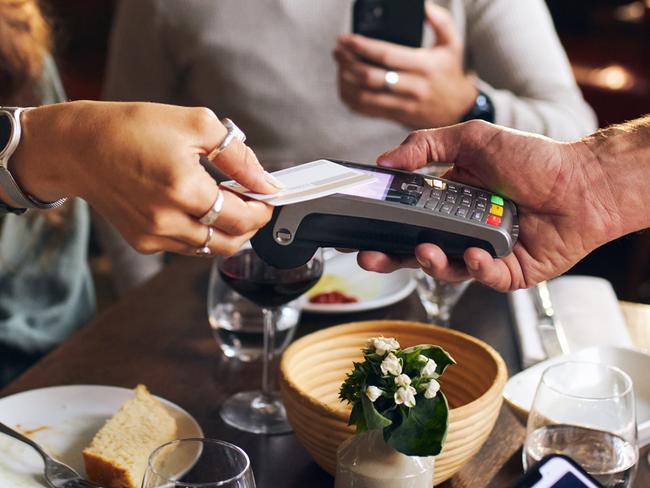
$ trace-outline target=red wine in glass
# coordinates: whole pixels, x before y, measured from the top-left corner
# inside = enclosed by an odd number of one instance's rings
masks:
[[[322,261],[315,262],[309,267],[305,266],[293,269],[282,270],[271,268],[260,260],[254,253],[253,249],[246,249],[230,257],[225,259],[219,268],[221,278],[238,293],[261,307],[278,307],[294,300],[313,287],[318,281],[322,274]]]
[[[274,386],[275,366],[275,341],[278,312],[278,307],[297,298],[315,285],[323,274],[323,260],[322,251],[318,250],[312,259],[302,266],[292,269],[279,269],[269,266],[250,249],[243,249],[236,254],[223,260],[219,267],[220,276],[230,287],[245,298],[263,308],[264,322],[264,346],[262,380],[262,390],[240,392],[227,399],[222,405],[220,410],[221,418],[228,424],[241,430],[254,433],[273,434],[290,432],[291,430],[282,401]]]

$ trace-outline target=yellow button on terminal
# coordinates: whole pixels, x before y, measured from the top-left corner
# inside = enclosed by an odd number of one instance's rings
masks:
[[[503,207],[499,205],[491,204],[490,210],[490,214],[495,215],[500,217],[503,216]]]

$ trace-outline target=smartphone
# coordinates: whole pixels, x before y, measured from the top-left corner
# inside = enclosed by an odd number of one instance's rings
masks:
[[[353,32],[364,36],[412,47],[421,47],[423,35],[424,15],[424,0],[355,0],[353,8]]]
[[[515,488],[603,488],[602,485],[587,473],[580,466],[567,456],[557,454],[547,456],[529,470]]]

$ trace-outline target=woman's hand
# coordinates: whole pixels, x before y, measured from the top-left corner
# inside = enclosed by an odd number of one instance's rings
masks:
[[[222,190],[199,162],[200,156],[208,154],[224,140],[226,129],[211,110],[203,108],[188,108],[148,103],[71,102],[38,108],[23,114],[23,135],[20,145],[11,160],[11,170],[24,190],[42,201],[52,201],[65,196],[78,196],[83,198],[116,227],[136,250],[145,253],[168,251],[192,255],[205,244],[208,237],[208,227],[198,221],[216,201],[219,191],[224,191],[225,200],[221,213],[213,225],[215,232],[208,245],[213,253],[232,254],[271,218],[272,209],[261,202],[245,200],[232,193]],[[224,173],[256,192],[269,193],[277,191],[274,181],[263,169],[250,148],[235,139],[213,162]]]
[[[340,36],[334,54],[339,67],[338,78],[341,99],[352,109],[368,116],[387,118],[415,129],[446,126],[459,122],[472,106],[478,94],[473,82],[465,73],[463,67],[464,46],[454,27],[449,13],[441,7],[426,1],[426,17],[436,36],[436,42],[431,48],[412,48],[352,34]],[[395,71],[399,78],[395,84],[386,83],[386,71]]]
[[[563,273],[595,248],[625,232],[620,193],[630,192],[634,184],[616,185],[585,142],[560,143],[547,138],[510,130],[480,121],[473,121],[447,128],[418,131],[411,134],[401,146],[379,157],[378,165],[415,171],[429,162],[445,162],[455,164],[445,178],[496,191],[514,200],[518,206],[520,233],[512,253],[502,258],[493,258],[487,251],[471,247],[464,252],[464,262],[456,263],[449,260],[441,248],[431,243],[417,246],[414,258],[398,258],[375,252],[361,252],[358,259],[361,266],[372,271],[389,272],[399,267],[419,267],[432,276],[452,283],[473,278],[493,288],[503,291],[525,288]],[[643,177],[634,173],[637,180],[643,181]]]

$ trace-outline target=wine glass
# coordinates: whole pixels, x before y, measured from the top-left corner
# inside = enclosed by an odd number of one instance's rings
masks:
[[[634,396],[632,381],[628,375],[620,369],[602,364],[582,362],[565,362],[546,369],[538,386],[527,423],[527,436],[524,447],[523,458],[525,470],[547,455],[556,453],[566,455],[573,459],[605,487],[625,488],[631,486],[635,474],[638,458],[637,433]]]
[[[223,280],[227,283],[239,294],[262,307],[264,319],[263,370],[261,390],[240,392],[227,399],[222,406],[220,414],[223,420],[230,425],[244,431],[255,433],[273,434],[286,433],[291,431],[282,402],[274,387],[276,350],[275,344],[279,307],[297,298],[315,285],[323,274],[323,259],[321,249],[305,264],[297,268],[287,269],[278,269],[268,265],[250,249],[243,249],[236,254],[223,260],[219,267],[219,272]]]
[[[209,322],[214,336],[224,355],[229,358],[235,358],[244,362],[252,362],[261,358],[263,354],[263,313],[262,308],[234,291],[220,276],[219,269],[222,258],[215,258],[211,269],[207,297],[207,307]],[[287,304],[280,306],[277,318],[277,329],[275,341],[275,353],[280,355],[292,340],[301,314],[301,307],[300,300],[296,300]]]
[[[250,461],[246,453],[240,448],[232,444],[220,440],[195,438],[172,441],[161,446],[152,452],[149,458],[141,488],[255,488],[255,483]]]
[[[417,292],[421,302],[427,314],[428,321],[434,324],[446,327],[450,327],[450,319],[452,310],[472,280],[468,280],[457,283],[450,283],[431,277],[421,270],[417,270],[415,275]]]

